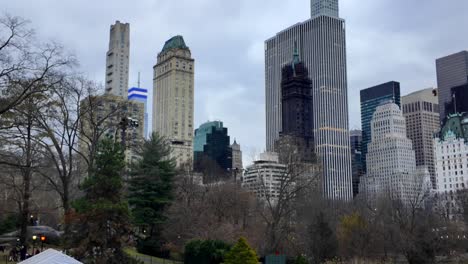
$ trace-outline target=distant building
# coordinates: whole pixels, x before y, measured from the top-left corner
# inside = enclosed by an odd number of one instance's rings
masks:
[[[133,87],[129,89],[128,94],[128,100],[130,101],[134,101],[142,103],[144,106],[144,127],[143,129],[144,133],[144,137],[147,138],[148,136],[148,119],[147,104],[148,90],[144,88]]]
[[[214,174],[212,175],[205,175],[208,179],[204,179],[207,181],[219,181],[218,177],[224,176],[215,174],[219,173],[226,173],[232,169],[232,151],[230,145],[230,139],[227,128],[223,127],[223,122],[217,121],[202,123],[199,128],[195,130],[194,145],[194,170],[197,172],[204,172],[208,174]],[[216,179],[212,179],[212,177],[216,177]]]
[[[362,144],[361,148],[362,156],[362,163],[364,174],[367,170],[366,161],[366,157],[368,150],[368,144],[371,140],[371,121],[374,113],[379,105],[383,102],[391,101],[396,104],[400,107],[400,82],[391,81],[386,83],[385,83],[365,89],[360,91],[361,111],[362,137]]]
[[[169,141],[171,146],[172,152],[171,156],[176,160],[178,166],[185,164],[192,164],[193,160],[193,145],[194,95],[194,60],[191,56],[190,50],[186,45],[182,36],[175,36],[167,41],[158,56],[156,65],[153,67],[154,71],[153,96],[153,131],[158,133]]]
[[[413,149],[411,140],[406,137],[406,126],[405,119],[398,105],[389,102],[379,105],[373,115],[371,123],[371,131],[372,137],[368,147],[369,152],[367,158],[368,163],[367,174],[361,178],[360,191],[370,205],[374,205],[380,197],[384,197],[400,201],[406,205],[414,203],[430,190],[431,186],[429,173],[425,167],[416,167],[415,153]]]
[[[405,96],[401,98],[403,114],[406,120],[408,138],[412,140],[413,146],[416,156],[416,166],[425,166],[428,168],[431,178],[433,189],[436,188],[434,158],[434,141],[433,141],[435,134],[439,132],[440,128],[439,117],[439,107],[438,103],[437,90],[429,88],[417,91]]]
[[[434,140],[434,152],[436,167],[436,189],[439,200],[439,210],[443,212],[446,217],[451,218],[460,218],[463,207],[457,203],[457,194],[461,191],[465,191],[468,187],[468,115],[455,114],[449,115],[439,137]]]
[[[350,132],[351,152],[352,164],[353,186],[353,195],[354,197],[358,194],[359,190],[359,180],[363,173],[362,164],[362,154],[361,150],[362,140],[362,131],[360,130],[351,130]]]
[[[81,153],[89,153],[95,146],[89,144],[100,139],[107,137],[115,138],[118,142],[122,142],[123,138],[122,136],[125,135],[126,157],[127,164],[134,162],[136,157],[136,149],[144,137],[143,129],[145,125],[144,114],[144,104],[140,102],[130,101],[119,96],[104,94],[106,95],[88,97],[81,101],[80,110],[82,114],[83,125],[81,126],[79,147]],[[132,122],[135,126],[127,126],[125,134],[122,133],[122,119],[126,119]]]
[[[290,62],[293,55],[295,42],[300,59],[309,72],[308,76],[311,81],[312,109],[312,129],[314,144],[314,149],[322,168],[323,178],[323,197],[334,200],[351,200],[353,196],[352,191],[352,177],[349,138],[348,94],[346,64],[346,47],[345,20],[339,17],[338,0],[311,0],[311,18],[281,31],[271,38],[265,41],[265,69],[266,121],[266,151],[275,151],[275,143],[279,138],[282,127],[282,93],[281,89],[282,67]]]
[[[467,84],[468,82],[468,51],[462,51],[460,52],[443,57],[436,60],[437,79],[439,96],[440,121],[443,122],[449,113],[455,113],[451,112],[453,108],[447,106],[451,103],[453,97],[451,88]],[[450,109],[450,111],[446,110]]]
[[[446,115],[449,115],[459,113],[468,113],[468,83],[466,83],[466,84],[458,86],[452,87],[451,90],[452,97],[451,101],[447,102],[445,106],[445,111]]]
[[[287,166],[279,163],[279,158],[277,153],[271,152],[261,153],[259,159],[255,160],[253,165],[248,166],[242,179],[242,187],[247,189],[253,192],[261,199],[272,201],[274,202],[278,198],[280,191],[281,183],[287,175]]]
[[[284,66],[282,70],[281,90],[282,96],[282,130],[279,138],[275,144],[275,152],[280,153],[280,162],[287,162],[288,157],[283,157],[284,152],[279,149],[286,147],[279,145],[290,144],[295,144],[294,150],[300,151],[297,155],[302,161],[311,162],[313,158],[314,148],[313,142],[312,119],[312,106],[311,81],[308,77],[308,70],[300,60],[297,46],[295,46],[292,62]],[[285,140],[285,136],[290,139]]]
[[[106,55],[106,65],[105,88],[106,93],[126,98],[128,93],[129,66],[130,46],[130,25],[127,23],[120,23],[120,21],[116,21],[115,25],[111,25],[110,32],[109,49]]]
[[[234,142],[231,146],[231,150],[232,164],[231,170],[234,175],[235,181],[242,178],[243,174],[242,152],[239,144],[238,144],[235,139]]]

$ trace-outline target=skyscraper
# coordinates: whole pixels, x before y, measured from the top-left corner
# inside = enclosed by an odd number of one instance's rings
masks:
[[[392,81],[385,83],[365,89],[360,91],[361,111],[362,139],[362,148],[361,146],[363,171],[365,173],[367,168],[366,163],[367,146],[371,139],[371,121],[374,113],[376,109],[382,102],[391,101],[398,105],[399,107],[401,106],[400,99],[400,83]]]
[[[143,104],[144,116],[144,123],[143,134],[145,138],[148,137],[148,121],[147,102],[148,90],[145,88],[133,87],[129,89],[128,94],[128,100],[130,101],[134,101],[139,102]]]
[[[362,142],[362,131],[360,130],[351,130],[350,133],[351,150],[352,166],[352,173],[353,191],[353,195],[354,197],[358,194],[359,190],[359,180],[363,173],[362,168],[362,154],[361,150]]]
[[[224,172],[226,172],[232,168],[232,151],[230,145],[230,138],[228,134],[228,129],[224,127],[222,122],[217,121],[203,123],[199,128],[195,130],[194,145],[194,170],[198,172],[207,172],[207,170],[220,169]],[[214,180],[220,180],[218,179],[209,179],[209,181]],[[221,175],[214,175],[218,177]],[[206,177],[210,175],[205,175]]]
[[[323,190],[324,196],[331,199],[344,200],[352,199],[351,164],[348,121],[347,74],[346,70],[345,21],[338,17],[338,2],[333,0],[332,8],[323,8],[329,0],[313,0],[311,8],[312,18],[304,22],[296,24],[278,33],[273,37],[265,41],[266,128],[267,150],[272,151],[282,129],[281,80],[281,72],[283,65],[288,64],[293,56],[294,46],[297,42],[299,57],[309,71],[312,90],[312,133],[314,140],[315,151],[320,159],[323,171]],[[335,7],[335,12],[329,12]]]
[[[454,87],[466,84],[468,81],[468,51],[462,51],[436,60],[437,80],[438,83],[439,99],[440,121],[442,122],[446,119],[447,115],[447,106],[452,100],[452,96],[451,89]]]
[[[106,55],[106,66],[105,89],[106,93],[122,97],[123,98],[127,98],[128,89],[129,69],[130,41],[130,25],[127,23],[123,24],[118,21],[113,25],[111,25],[110,32],[109,49]]]
[[[431,176],[431,180],[434,190],[436,185],[435,178],[434,153],[434,135],[440,130],[438,98],[436,90],[429,88],[428,89],[420,90],[405,96],[401,98],[403,114],[406,120],[407,128],[407,135],[412,141],[416,156],[416,166],[426,166],[428,169]]]
[[[156,65],[153,67],[154,71],[153,94],[153,130],[170,141],[172,152],[172,156],[176,161],[178,166],[187,163],[192,164],[193,154],[193,126],[194,104],[194,60],[191,56],[190,50],[186,45],[182,36],[176,36],[166,41],[162,50],[158,55]]]
[[[284,153],[286,148],[294,147],[289,151],[297,152],[303,162],[312,162],[314,150],[313,151],[312,108],[311,81],[308,76],[308,70],[300,60],[296,44],[292,62],[282,68],[281,90],[282,104],[282,129],[279,140],[276,142],[275,151],[280,154],[280,162],[286,162],[282,159],[288,160],[291,153]]]
[[[416,168],[415,152],[412,147],[412,142],[406,135],[406,123],[399,106],[392,102],[384,102],[375,110],[371,123],[371,141],[368,146],[367,164],[368,162],[367,174],[361,178],[360,193],[361,191],[371,205],[375,205],[376,200],[381,196],[385,196],[392,199],[399,200],[407,205],[414,205],[416,200],[421,198],[424,192],[428,191],[431,187],[429,173],[426,168]]]

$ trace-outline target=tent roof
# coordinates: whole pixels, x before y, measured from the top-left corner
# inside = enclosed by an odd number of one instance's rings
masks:
[[[47,250],[28,259],[19,263],[20,264],[83,264],[73,258],[66,255],[56,250],[52,249],[47,249]]]

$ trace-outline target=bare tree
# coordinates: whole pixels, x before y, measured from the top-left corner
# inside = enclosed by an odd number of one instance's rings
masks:
[[[8,143],[2,147],[3,149],[0,158],[0,164],[10,169],[6,175],[12,181],[8,182],[8,178],[3,179],[4,183],[9,184],[16,194],[16,199],[21,217],[21,224],[20,239],[23,244],[27,242],[27,228],[29,220],[33,178],[37,173],[41,159],[41,147],[36,140],[42,136],[37,130],[36,114],[45,97],[38,94],[25,100],[22,104],[10,109],[8,122],[11,128],[3,131],[1,135],[2,141]],[[22,177],[17,177],[18,174]]]
[[[50,166],[54,170],[43,170],[42,175],[53,189],[60,197],[65,216],[65,232],[68,233],[68,222],[67,217],[70,212],[71,208],[70,204],[72,199],[76,197],[76,191],[83,174],[78,165],[79,157],[75,152],[78,144],[80,127],[82,115],[80,111],[80,106],[81,102],[88,94],[89,89],[92,84],[83,78],[79,77],[65,78],[59,83],[50,87],[48,101],[45,109],[37,113],[37,123],[44,136],[39,141],[44,150],[44,156],[46,156]]]
[[[42,84],[58,82],[61,76],[56,72],[61,72],[64,67],[74,63],[74,59],[70,56],[64,56],[62,49],[59,45],[52,43],[42,44],[35,39],[33,31],[28,26],[29,22],[21,18],[8,15],[4,15],[0,20],[0,91],[3,95],[0,99],[0,115],[6,114],[9,110],[20,104],[29,97],[35,94],[40,94],[50,87]]]
[[[262,204],[259,210],[261,216],[266,225],[266,239],[263,251],[266,253],[271,253],[281,251],[288,249],[294,250],[299,248],[300,239],[296,233],[298,211],[306,202],[306,200],[314,194],[320,193],[320,170],[313,154],[298,144],[296,138],[286,138],[276,146],[280,158],[280,162],[285,165],[285,171],[277,175],[276,179],[265,181],[264,177],[259,179],[257,188],[259,192]]]

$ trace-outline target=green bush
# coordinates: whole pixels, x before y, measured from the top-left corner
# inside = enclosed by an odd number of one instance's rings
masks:
[[[245,238],[241,237],[238,241],[225,256],[225,264],[257,264],[258,262],[258,257],[254,249],[251,248],[248,244]]]
[[[0,221],[0,235],[6,233],[11,232],[15,230],[19,227],[19,219],[18,215],[14,214],[12,214],[1,220]]]
[[[227,252],[230,250],[231,246],[223,241],[217,240],[194,240],[186,244],[185,248],[184,263],[189,264],[218,264],[222,263]]]

